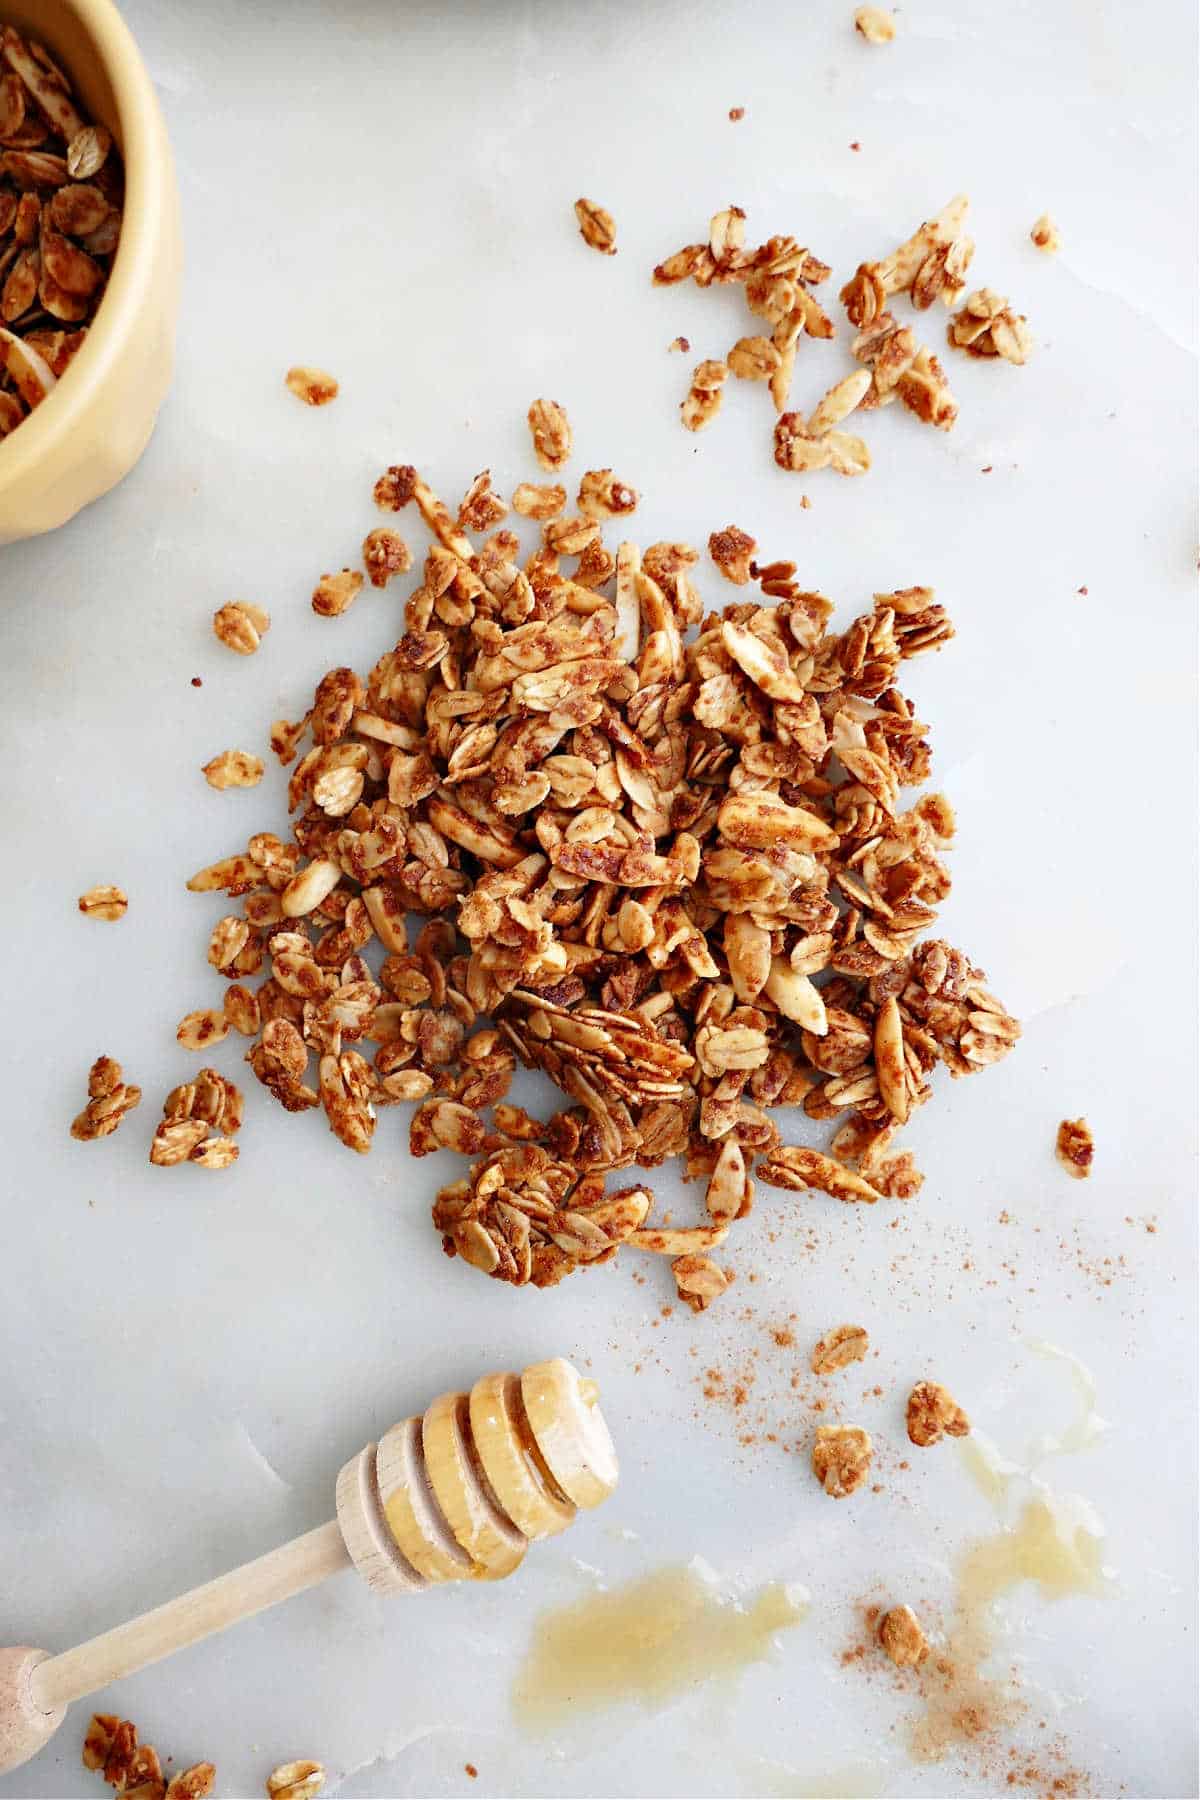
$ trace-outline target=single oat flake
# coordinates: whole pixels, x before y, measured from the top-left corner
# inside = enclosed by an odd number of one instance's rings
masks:
[[[880,45],[893,41],[895,34],[895,25],[892,15],[875,6],[865,5],[858,8],[854,15],[854,25],[857,32],[870,44]]]
[[[967,1416],[944,1387],[937,1383],[926,1380],[916,1384],[909,1395],[906,1414],[907,1431],[910,1441],[919,1447],[929,1447],[939,1442],[944,1435],[959,1437],[969,1434],[971,1427]]]
[[[310,1760],[302,1760],[279,1765],[267,1778],[265,1789],[268,1800],[311,1800],[321,1791],[326,1773],[320,1763]]]
[[[270,627],[270,617],[266,609],[247,601],[232,601],[220,608],[213,614],[213,631],[219,642],[239,655],[251,655],[257,651],[264,636]]]
[[[929,1653],[928,1643],[917,1617],[909,1606],[903,1605],[890,1609],[881,1619],[878,1629],[879,1643],[889,1658],[897,1667],[912,1667],[921,1663]]]
[[[1031,241],[1040,250],[1049,254],[1057,253],[1062,248],[1062,241],[1059,229],[1049,214],[1043,214],[1035,222],[1030,232]]]
[[[611,214],[593,201],[581,198],[575,202],[574,209],[581,235],[589,246],[605,254],[611,255],[616,253],[616,226]]]
[[[124,890],[117,885],[101,884],[93,887],[78,898],[78,910],[87,917],[111,922],[121,919],[128,909],[128,898]]]
[[[335,378],[321,370],[312,367],[294,366],[288,370],[285,380],[289,390],[308,405],[314,407],[326,406],[335,399],[339,392],[339,384]]]
[[[810,1367],[817,1375],[828,1375],[864,1358],[867,1353],[869,1342],[867,1331],[858,1325],[842,1324],[824,1334],[814,1346],[810,1359]]]
[[[220,753],[203,766],[202,771],[208,784],[215,789],[224,790],[234,787],[243,788],[254,787],[263,777],[265,766],[261,758],[241,750],[231,749]]]
[[[864,1484],[869,1473],[873,1452],[872,1441],[868,1433],[861,1428],[841,1426],[822,1426],[817,1428],[812,1453],[812,1469],[827,1495],[837,1499],[848,1497]]]

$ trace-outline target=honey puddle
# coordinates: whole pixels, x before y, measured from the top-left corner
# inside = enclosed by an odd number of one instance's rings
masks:
[[[726,1599],[694,1564],[666,1567],[612,1592],[601,1592],[543,1616],[536,1625],[532,1646],[513,1688],[513,1711],[521,1725],[533,1732],[549,1729],[584,1710],[593,1711],[624,1702],[655,1710],[688,1690],[714,1680],[736,1678],[746,1667],[768,1659],[775,1635],[805,1618],[809,1602],[803,1590],[770,1583],[743,1605]]]

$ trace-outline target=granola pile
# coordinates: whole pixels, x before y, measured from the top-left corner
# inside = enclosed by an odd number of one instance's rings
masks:
[[[700,598],[697,550],[678,542],[604,544],[603,526],[636,510],[638,494],[608,469],[585,472],[569,518],[565,484],[517,490],[542,539],[525,555],[485,472],[455,515],[409,465],[393,465],[375,485],[375,502],[390,512],[415,504],[435,539],[404,607],[403,632],[369,672],[330,669],[302,721],[276,720],[270,737],[289,773],[290,837],[262,831],[188,883],[241,901],[214,929],[208,959],[229,984],[224,1005],[187,1015],[179,1042],[203,1050],[233,1029],[253,1040],[246,1060],[287,1111],[318,1110],[349,1149],[370,1150],[380,1107],[413,1100],[412,1154],[448,1147],[474,1160],[468,1175],[440,1192],[433,1213],[446,1250],[502,1281],[543,1286],[612,1257],[621,1242],[671,1257],[682,1299],[701,1311],[730,1279],[710,1256],[751,1206],[754,1165],[766,1182],[858,1202],[915,1192],[922,1178],[893,1138],[931,1093],[935,1067],[965,1076],[1007,1055],[1020,1031],[966,955],[930,934],[951,882],[943,857],[955,829],[942,795],[904,796],[929,776],[928,731],[898,687],[902,663],[953,636],[947,614],[925,587],[882,594],[844,631],[831,630],[832,602],[801,587],[791,561],[759,562],[747,533],[715,534],[745,594],[715,611]],[[705,1223],[657,1230],[647,1187],[605,1188],[605,1177],[678,1159],[707,1182]],[[543,399],[529,409],[534,448],[543,467],[563,470],[572,430],[563,408]],[[518,1060],[549,1075],[565,1104],[538,1121],[505,1099]],[[829,1154],[782,1143],[773,1112],[781,1106],[838,1126]]]
[[[120,233],[123,199],[123,170],[109,133],[81,113],[66,75],[42,45],[5,24],[0,27],[0,439],[16,428],[53,388],[85,340],[107,284]]]
[[[152,1745],[139,1745],[137,1725],[116,1715],[93,1714],[84,1739],[81,1759],[84,1767],[101,1773],[104,1780],[127,1800],[207,1800],[215,1783],[216,1769],[211,1762],[198,1763],[168,1778],[164,1776],[159,1754]]]

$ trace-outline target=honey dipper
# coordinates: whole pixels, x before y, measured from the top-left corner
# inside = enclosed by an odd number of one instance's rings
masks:
[[[618,1472],[615,1451],[597,1402],[598,1390],[560,1357],[514,1374],[486,1374],[469,1392],[444,1394],[421,1416],[405,1419],[345,1464],[336,1483],[336,1519],[161,1606],[57,1656],[27,1646],[0,1649],[0,1774],[30,1759],[61,1724],[68,1704],[319,1582],[352,1563],[377,1593],[404,1594],[448,1581],[503,1578],[520,1564],[529,1541],[561,1532],[581,1508],[595,1507],[614,1490]]]

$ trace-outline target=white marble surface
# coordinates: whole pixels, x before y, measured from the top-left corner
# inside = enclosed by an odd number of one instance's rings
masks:
[[[213,1757],[221,1795],[253,1794],[279,1759],[319,1756],[341,1794],[983,1794],[1003,1789],[1007,1749],[1057,1737],[1086,1794],[1195,1795],[1193,976],[1193,18],[1182,2],[911,0],[887,50],[855,40],[849,0],[803,5],[336,5],[133,0],[127,9],[161,91],[179,162],[188,252],[177,383],[145,460],[120,490],[63,531],[0,559],[6,879],[2,978],[12,1047],[2,1092],[5,1206],[0,1344],[0,1638],[60,1647],[329,1517],[335,1470],[356,1446],[453,1381],[563,1350],[597,1374],[625,1460],[620,1495],[504,1585],[381,1604],[348,1575],[103,1696],[179,1762]],[[641,541],[739,522],[851,612],[875,589],[930,581],[958,621],[957,642],[910,674],[962,827],[945,925],[1028,1022],[1024,1045],[1000,1070],[943,1088],[910,1133],[928,1182],[917,1203],[863,1211],[767,1194],[733,1247],[742,1282],[724,1308],[660,1321],[667,1271],[621,1264],[543,1295],[516,1294],[443,1259],[426,1210],[444,1169],[407,1160],[402,1117],[385,1116],[369,1162],[348,1156],[315,1119],[284,1117],[250,1080],[242,1162],[221,1177],[149,1169],[146,1141],[164,1091],[191,1067],[172,1037],[179,1015],[218,997],[203,950],[220,905],[184,892],[186,874],[283,817],[278,770],[254,794],[209,792],[197,768],[227,744],[255,747],[333,661],[367,666],[397,632],[398,600],[368,591],[343,621],[316,620],[306,604],[316,575],[355,557],[379,467],[410,458],[452,499],[487,464],[502,491],[531,473],[523,411],[543,391],[569,406],[582,468],[610,463],[643,490]],[[861,483],[774,470],[766,395],[735,385],[716,428],[694,440],[675,423],[687,365],[665,347],[678,332],[712,355],[749,327],[734,294],[652,290],[648,269],[729,200],[748,208],[751,234],[794,229],[844,275],[962,187],[973,195],[978,277],[1016,298],[1039,342],[1025,370],[948,358],[963,414],[948,440],[895,411],[867,421],[876,467]],[[1107,1593],[1050,1602],[1028,1585],[1004,1602],[1000,1667],[1021,1670],[1029,1710],[992,1753],[917,1768],[904,1752],[911,1699],[883,1676],[839,1665],[861,1595],[905,1598],[944,1622],[955,1557],[997,1521],[952,1446],[902,1460],[906,1384],[936,1372],[1014,1460],[1073,1415],[1069,1369],[1036,1356],[1026,1339],[1052,1338],[1090,1366],[1108,1429],[1088,1450],[1041,1460],[1041,1479],[1086,1498],[1106,1528]],[[657,1717],[629,1710],[532,1742],[511,1723],[508,1692],[538,1614],[590,1589],[698,1553],[734,1584],[781,1577],[810,1587],[812,1615],[731,1693],[696,1692]],[[868,1326],[879,1356],[836,1392],[881,1442],[881,1493],[828,1502],[797,1455],[738,1441],[744,1419],[701,1398],[699,1372],[758,1361],[750,1430],[807,1430],[788,1377],[819,1330],[846,1317]],[[66,1132],[99,1051],[119,1056],[148,1097],[114,1141],[81,1147]],[[100,1794],[78,1761],[85,1705],[37,1762],[0,1781],[5,1797]],[[275,624],[258,658],[234,660],[209,635],[212,608],[238,594],[268,605]],[[1092,1182],[1070,1184],[1050,1153],[1058,1119],[1084,1112],[1099,1140]],[[281,384],[291,361],[329,366],[344,384],[334,408],[303,412]],[[574,234],[576,194],[600,198],[620,222],[620,255],[600,260]],[[849,366],[843,341],[802,349],[793,392],[803,406]],[[74,896],[111,879],[132,896],[124,923],[85,923]],[[1044,208],[1061,223],[1063,254],[1040,257],[1027,232]],[[768,1329],[796,1313],[797,1350],[776,1349]]]

